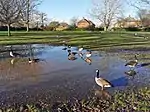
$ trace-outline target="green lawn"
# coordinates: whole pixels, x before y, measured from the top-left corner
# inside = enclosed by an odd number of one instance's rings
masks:
[[[136,32],[137,33],[141,36],[145,36],[149,37],[148,39],[144,39],[143,37],[138,37],[134,36],[134,34],[135,32],[99,32],[81,31],[60,31],[62,32],[56,31],[55,32],[49,31],[41,31],[35,32],[37,31],[25,32],[14,32],[16,31],[11,32],[12,36],[8,37],[7,34],[7,32],[2,32],[1,30],[0,35],[0,43],[1,45],[12,44],[18,44],[37,43],[50,43],[56,45],[62,45],[62,41],[64,40],[67,41],[68,44],[75,46],[82,46],[86,48],[95,49],[114,48],[137,48],[145,48],[150,47],[150,37],[150,32]],[[59,39],[57,36],[57,35],[60,37]]]

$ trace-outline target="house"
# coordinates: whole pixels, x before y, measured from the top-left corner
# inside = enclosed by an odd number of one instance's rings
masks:
[[[56,31],[60,31],[65,30],[69,28],[69,25],[67,23],[63,22],[61,23],[60,23],[56,29]]]
[[[91,21],[84,18],[82,20],[78,21],[76,26],[78,27],[76,28],[95,28],[95,24]]]
[[[139,20],[137,20],[129,16],[129,17],[123,19],[119,21],[116,21],[118,22],[114,24],[114,27],[118,28],[122,28],[135,27],[140,27],[141,25],[141,21]]]

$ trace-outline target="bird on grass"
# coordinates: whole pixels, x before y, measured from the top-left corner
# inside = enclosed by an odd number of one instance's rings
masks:
[[[127,66],[131,68],[133,68],[138,64],[138,60],[136,54],[135,56],[135,60],[130,61],[125,64],[125,66]]]
[[[101,86],[102,90],[105,88],[113,87],[113,86],[110,82],[105,79],[101,78],[99,74],[99,70],[97,68],[96,73],[95,81],[97,85]]]

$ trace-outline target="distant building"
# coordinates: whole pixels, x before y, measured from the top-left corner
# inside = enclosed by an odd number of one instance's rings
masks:
[[[84,18],[82,20],[78,21],[76,26],[78,27],[76,28],[95,28],[95,24],[91,21]]]
[[[114,24],[114,27],[122,28],[135,27],[140,27],[141,25],[141,21],[139,20],[137,20],[129,16],[129,17],[123,19]]]
[[[64,23],[60,23],[56,29],[58,31],[60,31],[65,30],[69,28],[69,25],[67,23],[63,22]]]

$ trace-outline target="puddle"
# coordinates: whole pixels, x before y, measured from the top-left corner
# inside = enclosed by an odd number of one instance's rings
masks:
[[[125,74],[131,71],[129,67],[124,66],[128,61],[134,59],[134,52],[128,52],[112,53],[108,53],[100,51],[92,51],[92,55],[89,59],[85,60],[85,55],[82,59],[78,54],[72,55],[77,59],[68,58],[70,55],[67,50],[63,50],[65,46],[54,46],[38,44],[34,44],[36,45],[13,46],[13,51],[19,53],[23,55],[19,58],[13,58],[9,56],[9,46],[6,51],[1,53],[0,62],[0,97],[1,103],[13,101],[17,102],[31,100],[31,102],[38,99],[50,100],[52,101],[61,100],[65,100],[69,98],[86,96],[93,93],[90,91],[97,89],[102,89],[96,85],[94,78],[96,73],[95,72],[96,68],[100,70],[100,76],[110,81],[115,87],[106,89],[106,91],[111,92],[120,89],[126,89],[126,87],[132,88],[135,87],[145,86],[150,84],[150,62],[148,59],[146,62],[141,60],[141,56],[139,56],[139,62],[137,66],[134,70],[135,75],[129,74]],[[28,58],[37,58],[41,60],[36,63],[29,64]],[[78,48],[73,47],[69,48],[72,52],[78,52]],[[144,56],[146,56],[150,54],[148,50]],[[84,56],[87,51],[83,50],[83,54]],[[142,53],[138,52],[139,55],[143,55],[143,51]]]

